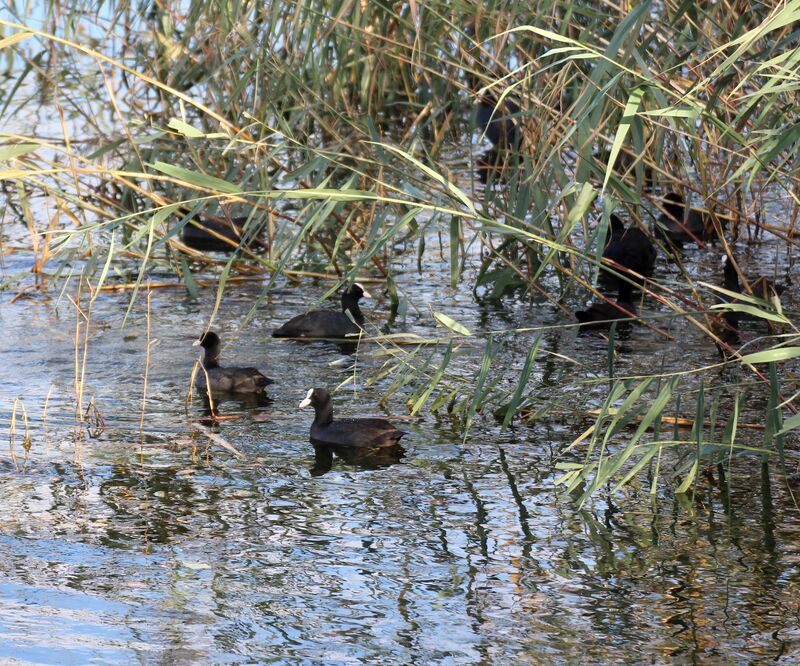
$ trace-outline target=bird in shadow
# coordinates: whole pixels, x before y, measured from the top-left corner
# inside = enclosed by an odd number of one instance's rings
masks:
[[[265,251],[267,247],[262,238],[265,227],[263,223],[252,219],[247,216],[218,218],[206,217],[195,217],[187,221],[181,231],[181,240],[188,247],[205,252],[232,252],[242,245],[252,250]]]
[[[219,363],[220,351],[220,338],[214,331],[208,331],[192,344],[195,346],[201,346],[204,350],[204,357],[202,361],[202,367],[195,377],[195,387],[202,391],[206,390],[207,383],[212,392],[233,393],[252,393],[263,392],[267,385],[274,383],[272,379],[265,376],[257,369],[252,367],[221,367]]]
[[[657,256],[656,248],[649,236],[632,223],[627,229],[619,217],[612,213],[609,219],[610,231],[602,256],[607,259],[618,264],[621,268],[614,267],[614,272],[606,270],[601,271],[600,276],[601,281],[605,284],[619,287],[623,281],[615,273],[625,273],[626,277],[640,285],[643,277],[649,277],[653,273]]]
[[[711,240],[717,237],[717,230],[715,224],[715,216],[695,210],[687,206],[683,196],[676,192],[671,192],[665,195],[663,205],[664,213],[657,219],[656,232],[665,242],[674,247],[681,248],[686,243]],[[726,220],[720,220],[720,225],[724,226]]]

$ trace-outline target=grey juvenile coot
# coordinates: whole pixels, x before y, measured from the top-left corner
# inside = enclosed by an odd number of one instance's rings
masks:
[[[685,243],[692,242],[696,240],[710,240],[716,237],[716,231],[712,216],[692,209],[686,210],[685,200],[682,195],[676,192],[671,192],[665,195],[663,207],[666,212],[660,216],[655,230],[669,243],[681,248]]]
[[[238,393],[253,393],[263,391],[267,385],[274,383],[272,379],[265,376],[255,368],[249,367],[233,367],[223,368],[219,366],[220,338],[215,332],[207,332],[201,338],[194,342],[192,346],[201,346],[205,349],[203,365],[208,375],[211,391]],[[206,390],[206,379],[205,374],[201,369],[197,374],[195,380],[195,386],[202,390]]]
[[[351,287],[343,292],[341,298],[342,311],[326,310],[313,310],[305,314],[299,315],[291,319],[273,332],[272,337],[316,339],[314,338],[346,338],[348,334],[358,334],[362,329],[364,322],[364,317],[357,302],[363,297],[372,298],[360,283],[354,283]],[[355,323],[345,314],[348,310],[352,315]]]
[[[614,261],[621,266],[642,276],[649,277],[653,272],[657,255],[656,249],[648,235],[632,224],[626,229],[621,219],[614,214],[610,215],[610,234],[603,252],[603,257]],[[616,283],[618,279],[612,274],[604,270],[600,276],[608,283]],[[630,276],[633,280],[639,280],[634,276]]]
[[[357,418],[334,420],[331,396],[326,389],[315,388],[308,391],[306,398],[299,405],[299,409],[312,405],[315,411],[315,417],[310,430],[310,437],[313,442],[322,444],[355,447],[369,447],[374,448],[395,446],[406,433],[398,429],[387,420],[380,418]]]
[[[621,320],[625,323],[630,323],[630,318],[636,316],[636,308],[632,301],[632,285],[626,281],[620,280],[617,303],[604,301],[591,304],[585,311],[575,311],[575,316],[579,320],[581,329],[596,329],[609,328],[614,321]]]

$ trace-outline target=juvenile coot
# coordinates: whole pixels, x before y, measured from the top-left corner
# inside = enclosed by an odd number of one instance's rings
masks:
[[[632,301],[632,285],[628,282],[620,279],[619,284],[617,303],[604,301],[593,303],[584,311],[576,311],[575,315],[579,322],[581,330],[609,328],[614,321],[625,323],[630,323],[632,317],[636,318],[636,308]]]
[[[375,448],[395,446],[406,433],[398,429],[387,420],[380,418],[358,418],[333,420],[333,407],[330,394],[326,389],[316,388],[309,390],[305,399],[299,403],[299,409],[312,405],[315,411],[315,417],[310,430],[310,439],[316,444],[332,445],[352,447],[366,447]]]
[[[260,233],[263,229],[245,229],[249,219],[247,216],[242,216],[225,219],[195,218],[186,223],[181,232],[181,240],[186,246],[205,252],[232,252],[244,241],[245,247],[263,247],[263,243],[259,237]]]
[[[665,195],[663,207],[665,212],[659,218],[656,228],[657,233],[663,237],[667,242],[675,246],[680,247],[687,243],[697,240],[710,240],[716,237],[715,225],[712,216],[692,209],[687,210],[683,196],[676,192],[671,192]]]
[[[341,298],[342,311],[326,310],[313,310],[307,313],[294,317],[273,332],[272,337],[313,339],[322,338],[346,338],[348,334],[357,334],[361,332],[364,322],[364,317],[358,303],[362,297],[371,298],[370,294],[358,283],[354,283],[351,287],[343,292]],[[346,315],[348,310],[351,314],[355,322]]]
[[[642,276],[649,277],[653,272],[657,255],[656,249],[648,235],[641,231],[636,225],[632,224],[626,229],[621,219],[612,213],[610,217],[610,233],[602,257],[612,260],[623,267]],[[606,271],[602,271],[601,276],[606,283],[613,283],[617,281],[614,275]],[[640,282],[641,278],[631,275],[630,278]]]
[[[205,350],[204,354],[203,365],[208,375],[210,387],[212,391],[239,393],[253,393],[263,391],[267,385],[274,383],[272,379],[265,376],[255,368],[239,367],[223,368],[219,366],[220,344],[220,338],[216,333],[209,331],[194,342],[192,346],[202,346]],[[195,385],[200,390],[206,390],[206,373],[201,370],[196,374]]]

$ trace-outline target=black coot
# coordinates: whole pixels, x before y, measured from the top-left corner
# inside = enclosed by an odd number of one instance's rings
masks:
[[[395,446],[406,433],[398,429],[387,420],[380,418],[358,418],[334,420],[331,396],[326,389],[316,388],[308,391],[306,398],[299,404],[300,409],[312,405],[315,411],[315,417],[310,430],[310,437],[313,443],[341,447],[364,447],[375,448]]]
[[[636,308],[632,301],[632,285],[626,281],[620,280],[619,285],[617,303],[604,301],[591,304],[585,311],[576,311],[575,315],[579,322],[581,330],[590,329],[600,329],[609,328],[614,321],[625,323],[630,323],[631,317],[636,317]]]
[[[192,346],[202,346],[205,350],[203,362],[205,373],[200,368],[195,379],[195,386],[202,390],[206,390],[206,373],[207,373],[211,390],[220,392],[243,393],[253,393],[263,391],[267,385],[274,383],[272,379],[265,376],[255,368],[235,367],[223,368],[219,366],[220,344],[220,337],[215,332],[207,332],[198,340],[194,342]]]
[[[665,195],[663,207],[665,212],[659,218],[656,228],[657,233],[669,243],[677,247],[681,247],[686,243],[693,242],[697,240],[710,240],[716,237],[716,232],[712,216],[692,209],[687,210],[683,196],[676,192],[671,192]]]
[[[750,291],[754,297],[769,301],[774,297],[782,294],[785,289],[784,285],[775,283],[761,276],[749,281]],[[735,293],[746,293],[742,288],[737,270],[734,263],[727,255],[722,255],[724,275],[724,288]],[[724,312],[723,319],[734,328],[738,328],[739,320],[757,320],[762,319],[750,313],[740,312]],[[718,294],[718,303],[737,303],[736,299],[723,294]]]
[[[737,311],[724,311],[721,316],[721,321],[718,326],[714,326],[715,331],[721,340],[727,343],[733,343],[739,340],[739,326],[741,313]],[[741,288],[738,274],[734,265],[725,254],[722,258],[724,277],[723,287],[727,290],[734,293],[741,293]],[[723,304],[737,302],[737,298],[721,293],[716,293],[717,302]]]
[[[625,268],[642,276],[649,277],[653,272],[657,255],[656,249],[650,238],[633,223],[626,229],[621,219],[614,214],[610,214],[610,233],[602,257],[612,260]],[[604,270],[600,275],[606,283],[616,283],[616,276]],[[635,281],[641,281],[636,276],[628,276]]]
[[[510,150],[519,145],[521,137],[518,125],[513,118],[508,116],[519,114],[520,108],[511,100],[506,98],[499,105],[496,99],[492,97],[484,97],[479,100],[477,110],[477,123],[481,131],[496,148]]]
[[[477,164],[478,175],[482,183],[486,184],[492,181],[503,181],[508,177],[509,173],[508,157],[510,152],[519,148],[521,141],[521,134],[518,123],[509,115],[519,114],[520,108],[507,97],[499,106],[496,99],[491,97],[484,97],[478,102],[476,118],[481,134],[487,136],[493,147],[478,157]]]
[[[181,232],[181,240],[188,247],[206,252],[233,252],[244,240],[244,246],[252,248],[264,248],[263,242],[259,236],[264,227],[257,229],[245,229],[249,219],[247,216],[242,216],[225,219],[195,218],[186,223]]]
[[[361,332],[364,322],[364,317],[358,303],[362,297],[371,298],[370,294],[358,283],[354,283],[351,287],[343,292],[341,298],[342,311],[326,310],[313,310],[305,314],[299,315],[291,319],[273,332],[272,337],[314,339],[323,338],[344,339],[350,334],[357,334]],[[351,314],[355,322],[348,317],[347,310]]]

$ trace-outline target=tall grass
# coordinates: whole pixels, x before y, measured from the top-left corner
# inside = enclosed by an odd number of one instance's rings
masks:
[[[369,271],[386,281],[396,309],[406,307],[393,271],[399,246],[424,252],[425,239],[434,228],[449,238],[451,284],[464,280],[465,267],[477,269],[476,287],[497,298],[517,287],[541,295],[560,308],[572,293],[595,292],[609,212],[622,208],[636,224],[651,227],[664,191],[682,190],[727,222],[722,244],[771,232],[791,250],[798,239],[798,73],[800,0],[750,5],[732,1],[598,4],[554,0],[535,4],[335,2],[120,2],[49,4],[40,16],[28,4],[5,8],[0,42],[9,77],[0,107],[4,120],[23,129],[2,134],[0,157],[7,210],[26,221],[38,272],[56,275],[67,265],[82,261],[95,289],[129,288],[132,304],[142,288],[180,281],[191,294],[215,274],[219,300],[230,282],[267,274],[266,291],[281,277],[327,274],[341,281]],[[696,401],[693,442],[679,489],[690,488],[701,460],[752,448],[735,444],[736,418],[728,416],[720,433],[704,420],[709,409],[722,410],[719,394],[708,397],[703,381],[717,368],[701,367],[677,374],[614,379],[592,427],[572,448],[584,447],[585,462],[569,462],[563,483],[590,493],[611,480],[622,485],[669,448],[688,446],[679,437],[660,437],[682,382],[697,378],[682,402]],[[501,381],[508,369],[497,366],[502,340],[489,337],[471,378],[447,372],[474,335],[442,314],[448,346],[400,345],[384,339],[385,364],[376,377],[391,379],[384,399],[401,392],[414,413],[446,409],[459,419],[465,439],[476,417],[494,412],[504,429],[521,420],[563,418],[560,399],[537,386],[542,337],[535,338],[514,382]],[[714,286],[694,283],[684,270],[682,285],[649,280],[644,292],[666,314],[683,318],[726,351],[723,364],[740,365],[769,396],[765,450],[783,450],[781,413],[796,414],[793,380],[799,351],[796,315],[764,301],[743,301],[726,308],[753,308],[785,331],[758,351],[734,349],[715,335],[716,312],[704,306]],[[524,140],[505,185],[478,190],[472,178],[474,106],[477,98],[514,99]],[[241,248],[225,259],[193,251],[180,241],[180,229],[202,215],[239,215],[266,227],[266,252]],[[25,115],[44,101],[58,113],[46,132],[26,132]],[[765,219],[766,196],[787,201],[784,220]],[[136,278],[128,283],[111,278],[119,267],[134,267]],[[667,340],[663,317],[645,321]],[[468,248],[480,247],[481,264],[472,267]],[[609,377],[589,380],[608,383],[615,355],[609,345]]]

